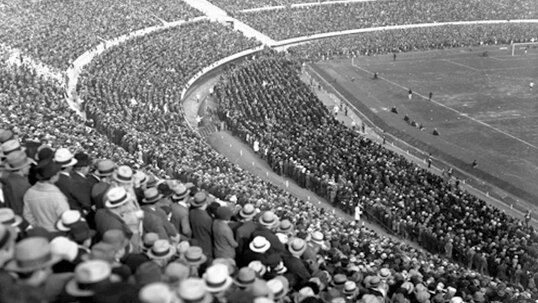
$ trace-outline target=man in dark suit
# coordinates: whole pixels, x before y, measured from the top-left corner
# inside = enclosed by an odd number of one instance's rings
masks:
[[[28,180],[28,176],[31,164],[33,161],[28,157],[24,151],[14,151],[7,156],[5,169],[8,173],[1,178],[0,179],[0,183],[2,183],[2,189],[3,189],[5,205],[13,210],[16,215],[23,216],[23,197],[26,192],[31,186]]]
[[[212,259],[213,250],[212,237],[212,226],[213,220],[206,210],[207,206],[207,195],[202,192],[196,193],[191,201],[191,208],[189,212],[189,219],[191,223],[192,235],[193,244],[202,248],[204,254],[210,259]]]
[[[89,212],[90,208],[89,199],[83,199],[84,194],[78,192],[84,191],[73,181],[72,174],[73,166],[77,164],[78,160],[74,156],[67,148],[60,148],[55,152],[53,160],[62,167],[59,178],[56,185],[67,198],[70,209],[79,211],[85,215]]]
[[[72,187],[74,190],[73,195],[76,199],[82,206],[85,213],[86,211],[86,219],[92,228],[94,225],[94,212],[91,208],[91,190],[93,185],[93,181],[88,177],[90,169],[91,161],[90,157],[86,153],[80,152],[73,155],[77,162],[70,173]]]

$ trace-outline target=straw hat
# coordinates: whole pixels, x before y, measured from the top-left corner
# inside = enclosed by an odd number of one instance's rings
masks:
[[[294,227],[290,220],[286,219],[285,219],[281,221],[277,229],[277,231],[285,234],[289,234],[293,232],[293,227]]]
[[[154,242],[153,247],[149,250],[147,254],[149,258],[157,260],[170,258],[172,256],[176,253],[176,251],[175,247],[170,244],[167,240],[158,240]]]
[[[106,194],[106,199],[105,206],[108,208],[116,208],[123,205],[124,204],[129,201],[130,197],[126,191],[123,187],[114,187],[109,190]]]
[[[211,303],[213,299],[212,295],[206,290],[205,284],[203,280],[198,278],[190,278],[181,282],[176,292],[179,298],[185,301],[192,303]]]
[[[110,278],[112,274],[112,270],[109,263],[101,260],[89,260],[91,261],[86,261],[80,264],[76,267],[74,279],[70,280],[65,287],[66,292],[71,295],[77,297],[87,297],[95,294],[96,289],[110,283]]]
[[[311,234],[311,239],[309,240],[313,243],[320,245],[324,245],[324,238],[323,233],[320,232],[320,231],[316,231]]]
[[[141,201],[145,204],[152,204],[162,199],[163,195],[159,193],[158,189],[154,187],[153,187],[146,189],[144,192],[144,197]]]
[[[240,287],[246,287],[250,285],[254,282],[256,278],[256,274],[255,270],[249,267],[242,267],[238,272],[236,277],[234,281],[234,283]]]
[[[16,244],[14,259],[7,263],[4,268],[8,271],[19,272],[32,272],[36,270],[54,265],[61,260],[61,258],[52,254],[48,240],[46,238],[38,237],[31,237],[22,240]]]
[[[279,220],[277,216],[271,211],[266,211],[260,216],[259,221],[259,223],[264,226],[270,229],[278,225],[279,224]]]
[[[98,177],[106,177],[112,175],[115,169],[115,164],[112,160],[104,159],[106,160],[102,160],[97,163],[97,169],[95,173]]]
[[[259,277],[263,277],[267,270],[267,266],[265,266],[262,262],[258,260],[253,260],[255,261],[251,261],[248,265],[248,267],[254,270]]]
[[[117,169],[113,174],[113,179],[116,181],[120,183],[131,183],[133,180],[133,173],[132,169],[129,166],[123,165],[117,168]]]
[[[146,252],[150,250],[153,246],[156,241],[159,240],[159,237],[157,233],[153,233],[152,232],[144,234],[143,239],[143,241],[142,250]]]
[[[171,197],[172,200],[177,202],[178,201],[184,200],[189,194],[190,192],[185,185],[181,184],[179,184],[171,188],[174,194]]]
[[[35,164],[35,163],[32,159],[28,157],[24,151],[19,150],[11,152],[7,156],[5,169],[9,171],[16,171],[31,165],[31,164]]]
[[[268,281],[267,280],[267,285],[269,289],[270,289],[272,293],[274,298],[278,300],[279,299],[283,298],[287,293],[289,291],[285,286],[281,279],[280,279],[275,278]]]
[[[74,157],[74,155],[66,148],[60,148],[55,152],[54,156],[53,161],[60,165],[61,165],[62,168],[73,166],[78,162]]]
[[[293,238],[290,242],[289,240],[288,248],[289,252],[294,256],[298,258],[306,251],[307,247],[306,241],[300,238]]]
[[[212,293],[217,293],[225,290],[229,288],[232,283],[232,279],[229,275],[227,266],[223,264],[217,264],[207,268],[207,269],[203,276],[206,286],[206,290]]]
[[[207,200],[207,195],[203,192],[197,192],[194,196],[190,203],[192,207],[198,208],[206,204]]]
[[[245,204],[241,209],[239,212],[239,215],[244,219],[251,219],[256,215],[256,211],[255,207],[251,204]]]
[[[21,146],[19,141],[16,139],[11,139],[6,141],[0,145],[0,157],[5,158],[3,157],[7,157],[10,153],[17,151],[21,151],[25,152],[26,148]]]
[[[190,265],[199,265],[205,263],[207,260],[207,256],[203,255],[203,251],[200,247],[194,246],[190,246],[185,253],[184,258],[187,264]]]
[[[21,224],[23,220],[21,216],[16,215],[12,209],[10,208],[0,208],[0,224],[8,225],[14,227],[16,227]]]
[[[174,294],[166,284],[161,282],[157,282],[146,285],[140,289],[139,294],[139,300],[143,303],[172,303],[177,301]]]
[[[262,236],[256,236],[251,242],[248,247],[254,252],[261,253],[265,253],[271,246],[270,242],[264,237]]]
[[[68,231],[70,230],[72,225],[82,220],[83,220],[80,212],[76,210],[68,210],[64,212],[63,212],[60,218],[57,222],[56,224],[56,228],[61,231]]]

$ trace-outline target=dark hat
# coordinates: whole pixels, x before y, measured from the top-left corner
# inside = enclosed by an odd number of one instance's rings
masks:
[[[161,269],[158,264],[154,262],[149,261],[140,265],[137,269],[134,276],[136,281],[138,285],[143,286],[148,284],[162,281],[162,273]]]
[[[77,222],[72,224],[68,233],[69,238],[71,238],[74,242],[78,243],[82,243],[86,240],[91,238],[95,235],[95,231],[91,230],[88,225],[87,222],[83,221],[79,221]]]
[[[221,206],[216,210],[216,217],[217,219],[226,220],[230,220],[233,214],[232,210],[229,207]]]
[[[47,159],[40,162],[39,163],[36,168],[36,173],[37,179],[41,181],[44,180],[48,180],[52,177],[56,175],[61,169],[61,165],[56,163],[51,159]]]
[[[81,167],[90,166],[92,162],[91,159],[88,154],[87,154],[83,152],[79,152],[75,154],[74,157],[77,161],[77,162],[74,167]]]
[[[39,147],[36,156],[35,156],[37,161],[41,161],[49,159],[52,159],[54,155],[54,152],[50,147],[43,145]]]

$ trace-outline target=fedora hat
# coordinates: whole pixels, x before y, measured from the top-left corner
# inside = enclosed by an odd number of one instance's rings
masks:
[[[291,254],[296,257],[299,257],[306,251],[307,247],[306,241],[300,238],[294,238],[289,242],[288,247],[288,249]]]
[[[12,209],[11,208],[3,207],[5,208],[0,208],[0,224],[8,225],[14,227],[16,227],[21,224],[23,220],[21,216],[16,215]]]
[[[50,159],[45,159],[47,160],[40,161],[37,166],[36,169],[36,176],[38,180],[49,180],[59,172],[60,172],[61,168],[62,168],[60,164],[55,163],[54,161]]]
[[[74,241],[80,244],[84,242],[85,240],[93,238],[96,232],[94,230],[90,229],[88,223],[84,221],[79,221],[72,224],[68,233],[69,238],[70,238]]]
[[[16,171],[36,163],[32,159],[27,156],[25,152],[21,150],[17,150],[8,154],[6,160],[6,170],[11,171]]]
[[[117,168],[117,169],[113,174],[113,179],[116,181],[120,183],[131,183],[133,180],[133,173],[132,169],[129,166],[123,165]]]
[[[247,219],[251,219],[256,215],[256,211],[255,207],[251,204],[248,204],[248,203],[244,205],[239,212],[239,214],[242,218]]]
[[[129,195],[123,187],[114,187],[109,190],[106,194],[106,198],[105,205],[108,208],[115,208],[120,206],[126,203],[130,199]]]
[[[182,281],[188,278],[190,273],[190,272],[189,268],[185,265],[181,263],[177,262],[170,262],[166,267],[164,271],[164,275],[169,283],[174,283]]]
[[[74,278],[67,283],[64,290],[70,295],[77,297],[88,297],[94,295],[97,289],[105,285],[110,283],[110,279],[112,274],[112,270],[109,263],[101,260],[90,260],[79,264],[75,269]]]
[[[207,201],[207,195],[203,192],[197,192],[191,200],[190,203],[192,207],[196,207],[197,208],[203,206]]]
[[[391,272],[390,269],[386,268],[381,268],[383,269],[380,269],[379,273],[379,277],[382,279],[387,279],[391,276]]]
[[[155,203],[164,197],[163,196],[163,195],[159,193],[158,189],[154,187],[153,187],[146,189],[144,192],[144,197],[141,201],[145,204],[151,204]]]
[[[177,289],[177,293],[178,297],[184,301],[192,303],[210,303],[214,300],[212,296],[206,289],[205,284],[203,280],[198,278],[188,278],[180,283],[179,287]]]
[[[30,272],[53,265],[60,261],[60,257],[56,256],[52,254],[49,242],[46,238],[38,237],[31,237],[22,240],[16,244],[14,259],[7,263],[4,268],[8,271],[19,272]]]
[[[61,231],[68,231],[70,230],[72,225],[82,220],[83,220],[82,216],[80,212],[76,210],[68,210],[64,212],[63,212],[56,224],[56,228]]]
[[[184,255],[185,262],[189,265],[199,265],[205,263],[207,260],[207,255],[206,257],[203,253],[203,249],[197,246],[190,246],[187,250]]]
[[[259,219],[258,218],[260,224],[268,228],[270,228],[275,227],[278,223],[279,225],[279,220],[277,216],[271,211],[266,211],[264,212],[263,212]]]
[[[129,243],[129,239],[126,236],[124,231],[120,229],[108,229],[102,236],[102,242],[109,244],[114,246],[115,250],[119,250],[126,247]]]
[[[140,289],[139,294],[139,298],[140,302],[145,303],[171,303],[176,302],[175,296],[169,287],[169,286],[161,282],[157,282],[146,285]]]
[[[250,285],[255,282],[256,276],[256,271],[253,269],[249,267],[242,267],[238,272],[234,281],[235,284],[240,287],[246,287]]]
[[[23,151],[23,152],[27,149],[19,144],[21,143],[16,139],[11,139],[4,142],[0,145],[0,156],[3,158],[7,157],[10,153],[17,151]]]
[[[74,157],[77,161],[77,164],[76,162],[75,167],[81,167],[90,166],[92,163],[92,161],[89,155],[83,152],[77,152],[74,156]]]
[[[152,247],[147,253],[148,257],[151,259],[157,260],[170,258],[172,256],[176,253],[176,251],[175,247],[171,245],[168,241],[169,240],[164,240],[160,239],[160,240],[155,241]]]
[[[181,184],[174,185],[176,186],[171,187],[173,194],[171,197],[172,201],[176,202],[182,200],[183,200],[188,196],[190,192],[185,185]]]
[[[97,169],[95,173],[98,177],[106,177],[112,175],[115,169],[115,163],[110,160],[106,159],[98,162],[96,168]]]
[[[257,236],[250,242],[249,247],[253,252],[261,253],[265,253],[271,246],[270,242],[264,237],[262,236]]]
[[[74,155],[66,148],[59,148],[54,154],[54,156],[53,161],[58,164],[63,168],[73,166],[78,162],[74,157]]]
[[[225,290],[229,288],[232,283],[232,279],[229,275],[227,266],[223,264],[216,264],[209,267],[204,274],[203,277],[206,286],[206,290],[212,293],[217,293]]]

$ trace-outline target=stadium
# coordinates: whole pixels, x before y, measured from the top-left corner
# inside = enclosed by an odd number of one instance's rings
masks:
[[[537,116],[538,5],[535,0],[127,0],[108,1],[0,0],[0,275],[0,302],[141,302],[145,303],[216,302],[334,303],[339,302],[419,303],[534,302],[538,301],[538,235],[535,229],[538,192],[538,129]]]

